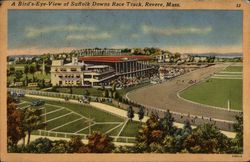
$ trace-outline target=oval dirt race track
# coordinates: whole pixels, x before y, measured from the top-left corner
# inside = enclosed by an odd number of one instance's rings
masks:
[[[223,64],[217,64],[209,67],[198,69],[167,81],[163,83],[138,89],[128,93],[126,97],[133,101],[147,106],[165,110],[169,109],[170,111],[188,114],[200,116],[209,117],[216,119],[231,121],[235,121],[235,116],[238,112],[230,112],[224,109],[217,109],[202,105],[191,103],[179,98],[177,95],[178,92],[190,86],[189,81],[191,80],[195,80],[198,82],[204,79],[208,78],[216,72],[223,70],[226,67],[230,64],[225,63]]]

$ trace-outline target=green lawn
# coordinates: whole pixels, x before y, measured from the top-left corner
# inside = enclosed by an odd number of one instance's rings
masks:
[[[120,122],[124,121],[124,119],[120,117],[116,116],[113,115],[104,111],[98,109],[91,106],[86,105],[82,105],[70,103],[59,102],[55,101],[51,101],[45,100],[46,104],[50,104],[60,106],[65,107],[84,116],[93,119],[97,122]],[[35,99],[25,97],[25,100],[31,101]],[[46,105],[46,107],[48,106],[52,106],[50,105]]]
[[[66,123],[70,121],[72,121],[78,118],[79,118],[79,116],[75,114],[72,114],[68,115],[64,117],[56,119],[52,121],[48,122],[46,129],[49,130],[61,125]]]
[[[237,110],[242,110],[242,80],[240,79],[209,79],[208,81],[202,82],[187,89],[180,94],[180,96],[186,99],[196,102],[213,106],[222,107],[227,108],[228,104],[228,100],[230,100],[231,104],[230,108]]]
[[[72,94],[84,95],[82,94],[84,94],[86,90],[90,93],[90,97],[91,96],[103,97],[103,91],[101,89],[93,88],[81,88],[83,87],[78,88],[74,87],[73,89],[72,87]],[[118,90],[117,90],[120,95],[123,96],[128,92],[148,85],[151,83],[144,83],[131,87],[126,88]],[[62,93],[70,93],[70,88],[57,88],[58,91]]]
[[[34,77],[36,77],[38,79],[49,79],[50,80],[51,79],[51,75],[49,73],[48,75],[44,74],[43,74],[39,71],[37,72],[35,72]],[[15,77],[15,75],[12,75],[7,77],[7,81],[12,82],[13,82],[13,80]],[[28,76],[28,79],[33,79],[33,75],[29,73],[27,76]],[[21,79],[20,78],[21,81],[25,80],[26,75],[24,73]]]
[[[130,122],[132,121],[128,121],[126,125],[121,133],[121,136],[128,136],[133,137],[137,136],[138,132],[139,127],[140,129],[141,124],[140,122],[134,121]]]
[[[46,119],[48,120],[61,116],[65,114],[69,113],[71,112],[65,109],[63,109],[59,111],[54,112],[56,113],[51,113],[46,115]],[[43,120],[45,120],[45,116],[43,116]]]
[[[88,126],[89,123],[88,123],[86,119],[79,119],[81,120],[77,120],[77,121],[67,125],[63,127],[59,128],[53,131],[60,132],[75,132],[79,130],[79,128],[83,128]]]
[[[242,72],[243,67],[241,66],[230,66],[228,67],[224,70],[222,71],[231,72]]]
[[[86,90],[88,90],[88,91],[90,94],[90,96],[95,96],[102,97],[102,95],[103,91],[99,89],[95,88],[72,88],[72,94],[74,94],[83,95]],[[58,91],[62,93],[70,93],[70,88],[57,88]]]
[[[119,124],[97,124],[92,126],[91,127],[91,132],[95,131],[99,131],[104,133],[113,128],[117,126]],[[84,130],[78,133],[82,134],[88,134],[89,132],[89,128],[88,128]]]
[[[90,124],[89,123],[86,119],[80,119],[82,114],[84,116],[92,119],[96,122],[124,122],[125,120],[124,118],[116,116],[101,110],[95,108],[90,106],[76,104],[45,100],[46,104],[41,107],[46,107],[46,111],[47,113],[55,110],[60,109],[60,107],[56,107],[54,106],[60,106],[68,108],[69,110],[65,109],[60,110],[46,115],[47,120],[49,120],[60,116],[66,114],[70,112],[70,110],[72,111],[80,114],[81,115],[74,114],[70,114],[61,118],[56,119],[47,123],[46,131],[57,127],[72,121],[74,122],[68,124],[62,127],[56,129],[52,131],[49,136],[54,136],[56,135],[53,131],[58,132],[63,132],[74,133],[84,128],[86,129],[79,132],[77,133],[82,134],[88,134],[89,128],[85,128]],[[133,122],[128,122],[126,126],[124,128],[120,136],[124,136],[135,137],[138,131],[138,128],[140,124],[141,123],[132,121]],[[109,124],[98,124],[98,123],[92,126],[91,127],[91,131],[99,131],[103,133],[104,133],[115,127],[119,125],[119,123]],[[122,125],[110,132],[108,134],[112,136],[116,136],[120,131],[122,127]],[[29,102],[36,99],[25,97],[21,99],[28,102]],[[33,134],[37,134],[39,133],[35,130]],[[58,136],[64,137],[63,133],[62,135],[58,134],[57,135]],[[45,112],[45,109],[42,109],[43,113]],[[124,139],[120,139],[121,143]],[[71,135],[67,135],[68,138]],[[44,115],[43,117],[43,122],[44,120]],[[79,119],[80,120],[75,121],[77,119]],[[45,135],[44,132],[43,135]]]

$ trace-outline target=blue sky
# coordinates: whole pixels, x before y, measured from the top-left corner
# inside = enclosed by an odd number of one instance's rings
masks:
[[[8,42],[9,54],[39,54],[49,52],[55,52],[70,51],[71,49],[92,48],[97,47],[115,48],[158,47],[175,52],[242,52],[242,11],[226,11],[204,10],[9,10],[8,15]]]

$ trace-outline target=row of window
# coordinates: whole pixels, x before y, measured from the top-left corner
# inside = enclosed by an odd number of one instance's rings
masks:
[[[72,85],[76,83],[76,84],[80,84],[80,81],[75,81],[77,82],[73,81],[65,81],[65,84],[68,85]]]
[[[55,72],[60,72],[58,71],[65,72],[68,70],[66,68],[62,68],[58,69],[56,67]],[[72,68],[69,70],[73,72],[77,71],[77,68]]]
[[[58,75],[59,79],[60,78],[64,78],[62,77],[67,78],[72,78],[77,77],[75,78],[80,78],[80,75]],[[53,75],[56,77],[57,75]]]

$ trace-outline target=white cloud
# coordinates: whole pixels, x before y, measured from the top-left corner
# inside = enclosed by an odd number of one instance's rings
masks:
[[[102,33],[92,33],[92,34],[90,33],[82,35],[69,35],[65,38],[68,40],[102,40],[111,38],[111,34],[110,34],[106,32]]]
[[[160,28],[152,26],[146,25],[142,25],[142,31],[145,33],[151,33],[156,34],[169,36],[169,35],[186,34],[206,34],[212,31],[212,28],[210,27],[201,28],[195,27],[190,27],[174,28]]]
[[[57,26],[40,27],[36,28],[34,27],[30,27],[26,28],[26,36],[30,38],[36,37],[42,34],[56,32],[93,32],[97,30],[96,27],[92,26],[81,25],[71,24],[73,25]]]

